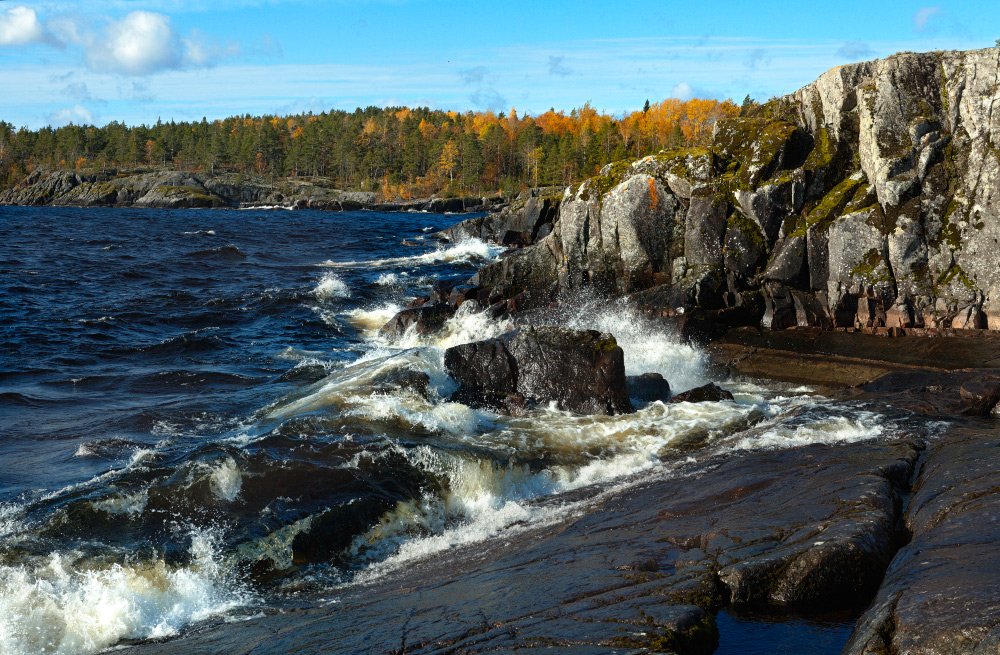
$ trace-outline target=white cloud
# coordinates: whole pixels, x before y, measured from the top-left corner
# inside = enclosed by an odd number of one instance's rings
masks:
[[[68,47],[80,54],[87,67],[92,71],[130,76],[144,76],[163,71],[211,67],[228,58],[240,56],[243,48],[236,42],[221,43],[198,29],[183,37],[177,33],[168,15],[142,10],[133,11],[118,20],[102,19],[94,16],[78,17],[68,14],[56,16],[43,23],[33,9],[18,6],[0,15],[0,46],[42,42],[63,49]],[[271,37],[263,37],[262,46],[270,56],[280,52],[280,45]],[[104,23],[104,29],[92,27]]]
[[[933,6],[929,7],[924,7],[918,10],[913,17],[914,31],[921,32],[927,28],[929,22],[935,17],[941,14],[941,9],[937,6]]]
[[[694,91],[690,84],[683,82],[676,85],[672,90],[670,94],[670,97],[682,100],[688,100],[694,97]]]
[[[35,42],[41,42],[45,40],[44,29],[34,10],[24,6],[15,6],[0,15],[0,46],[17,46]]]
[[[686,82],[682,82],[673,87],[669,97],[681,100],[689,100],[695,98],[707,99],[716,98],[719,94],[710,90],[701,87],[693,86]]]
[[[96,124],[98,117],[84,106],[78,104],[74,106],[58,110],[52,113],[48,117],[49,124],[55,127],[63,126],[72,123],[79,125]]]
[[[183,61],[181,40],[171,26],[169,16],[143,11],[135,11],[108,25],[104,39],[94,39],[87,49],[85,56],[88,67],[99,72],[119,73],[129,75],[146,75],[162,70],[180,68]]]
[[[873,52],[870,46],[867,42],[857,41],[851,41],[843,44],[836,52],[837,55],[853,61],[857,61],[872,56]]]

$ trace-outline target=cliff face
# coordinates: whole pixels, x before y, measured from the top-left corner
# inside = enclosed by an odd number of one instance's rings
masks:
[[[551,289],[564,297],[586,287],[617,294],[640,293],[664,312],[737,309],[770,329],[803,325],[857,327],[1000,328],[1000,48],[976,51],[897,55],[887,59],[835,68],[798,92],[753,109],[748,116],[718,122],[710,147],[667,151],[632,163],[609,165],[598,176],[565,191],[552,232],[518,254],[480,271],[473,282],[491,289],[491,296],[512,297],[526,289]]]

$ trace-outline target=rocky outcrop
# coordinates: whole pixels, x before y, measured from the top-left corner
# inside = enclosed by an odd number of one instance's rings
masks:
[[[334,188],[329,180],[322,178],[292,178],[275,180],[258,176],[232,173],[158,171],[120,174],[116,171],[81,173],[70,171],[46,171],[37,169],[14,188],[0,194],[0,205],[48,205],[86,207],[95,206],[128,206],[152,208],[279,207],[336,211],[371,209],[386,211],[425,211],[439,213],[454,213],[487,211],[504,206],[501,198],[428,198],[392,203],[380,202],[375,192],[342,191]]]
[[[1000,538],[997,510],[1000,505],[1000,439],[995,430],[956,429],[931,446],[915,485],[904,522],[913,539],[896,555],[874,602],[858,623],[844,653],[850,655],[885,653],[909,653],[915,655],[949,655],[991,653],[1000,651],[1000,599],[995,574],[1000,568],[1000,552],[995,545]]]
[[[505,298],[530,288],[547,289],[568,298],[585,288],[612,294],[654,293],[659,314],[744,310],[726,316],[772,329],[807,326],[875,332],[879,329],[1000,329],[1000,122],[1000,47],[968,52],[903,53],[884,60],[838,67],[795,93],[717,123],[711,143],[705,148],[683,148],[605,167],[599,175],[565,191],[551,232],[516,255],[481,270],[473,282]]]
[[[550,233],[558,212],[560,201],[558,195],[542,196],[547,192],[554,194],[561,194],[561,190],[549,189],[530,189],[527,198],[522,198],[504,207],[499,211],[487,215],[466,220],[438,233],[436,237],[455,242],[473,238],[494,242],[502,245],[515,247],[531,245]]]
[[[627,389],[623,352],[612,335],[594,331],[541,326],[537,327],[523,327],[493,339],[456,346],[445,350],[444,361],[448,374],[460,384],[459,388],[452,396],[453,401],[507,413],[519,413],[530,407],[554,403],[559,409],[584,414],[621,414],[633,411]]]

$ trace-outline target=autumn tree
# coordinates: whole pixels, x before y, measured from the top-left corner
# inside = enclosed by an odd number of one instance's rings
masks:
[[[452,141],[448,141],[443,148],[439,160],[439,168],[443,175],[448,176],[449,182],[453,182],[453,173],[456,167],[459,153],[458,149]]]

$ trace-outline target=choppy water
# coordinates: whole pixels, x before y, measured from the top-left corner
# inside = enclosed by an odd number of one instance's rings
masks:
[[[504,418],[446,401],[455,386],[442,369],[444,347],[499,334],[510,327],[463,311],[432,339],[408,335],[393,343],[379,340],[376,329],[438,276],[469,274],[501,253],[485,243],[403,245],[453,222],[453,217],[425,214],[37,209],[2,208],[0,219],[0,653],[90,653],[126,640],[168,636],[201,619],[221,615],[236,619],[301,594],[329,594],[345,581],[373,579],[415,558],[560,518],[561,504],[534,500],[627,482],[631,476],[667,462],[715,453],[891,437],[893,422],[873,410],[829,405],[801,392],[720,381],[736,394],[736,402],[641,406],[635,415],[586,418],[546,408],[520,418]],[[661,372],[676,393],[708,381],[703,355],[617,303],[582,302],[555,315],[562,324],[611,331],[625,350],[628,373]],[[424,371],[432,380],[427,393],[387,390],[386,381],[403,370]]]

